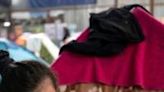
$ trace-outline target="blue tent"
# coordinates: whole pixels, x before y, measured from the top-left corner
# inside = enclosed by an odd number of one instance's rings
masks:
[[[10,57],[14,59],[15,61],[19,62],[25,60],[34,60],[47,65],[49,64],[43,60],[40,58],[39,58],[36,56],[31,52],[25,48],[21,47],[10,41],[6,39],[0,39],[0,49],[2,50],[6,50],[10,53]]]

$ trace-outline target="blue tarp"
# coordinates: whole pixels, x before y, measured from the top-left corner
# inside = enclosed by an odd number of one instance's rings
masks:
[[[29,4],[30,7],[33,8],[39,8],[54,7],[62,6],[75,5],[81,5],[92,4],[96,4],[96,0],[28,0]]]
[[[5,7],[9,7],[10,5],[10,0],[0,0],[0,6]]]
[[[31,17],[33,18],[37,18],[41,17],[42,18],[46,18],[48,14],[46,13],[48,12],[31,12]]]
[[[10,53],[10,57],[14,59],[14,60],[18,62],[26,60],[34,60],[44,64],[48,66],[49,64],[40,58],[39,58],[33,54],[33,53],[26,49],[21,47],[10,41],[6,39],[2,39],[1,37],[0,42],[0,50],[5,50],[9,52]]]

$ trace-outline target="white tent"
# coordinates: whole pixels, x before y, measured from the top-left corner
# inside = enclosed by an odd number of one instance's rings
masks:
[[[12,18],[15,19],[30,19],[31,17],[30,12],[13,12],[12,14]]]

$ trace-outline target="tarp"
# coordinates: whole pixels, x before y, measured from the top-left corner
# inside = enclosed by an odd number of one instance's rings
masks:
[[[24,12],[20,11],[22,12],[14,12],[11,14],[12,18],[17,19],[30,19],[31,17],[30,12]]]
[[[0,6],[5,7],[9,7],[10,5],[10,0],[0,0]]]
[[[91,4],[95,4],[96,2],[96,0],[28,0],[29,4],[30,7],[33,8],[39,8],[54,7],[60,6],[75,5],[80,5]]]
[[[48,66],[49,64],[40,58],[39,58],[32,53],[32,52],[25,48],[21,47],[10,41],[6,39],[0,38],[0,50],[5,50],[9,52],[10,53],[10,57],[14,59],[14,60],[18,62],[26,60],[33,60],[44,64]]]

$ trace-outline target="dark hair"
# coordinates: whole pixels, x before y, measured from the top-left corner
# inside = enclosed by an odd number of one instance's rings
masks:
[[[10,58],[9,57],[9,53],[5,51],[0,50],[0,73],[2,77],[2,79],[0,83],[0,92],[33,92],[45,78],[50,78],[50,79],[52,82],[55,89],[57,89],[56,80],[56,79],[53,74],[47,66],[46,68],[46,66],[34,61],[30,61],[14,62],[14,60]]]

